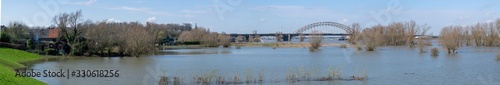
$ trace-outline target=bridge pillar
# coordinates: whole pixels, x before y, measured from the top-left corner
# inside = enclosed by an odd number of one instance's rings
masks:
[[[289,38],[290,34],[285,34],[284,36],[283,34],[282,40],[283,38],[283,42],[291,40]]]

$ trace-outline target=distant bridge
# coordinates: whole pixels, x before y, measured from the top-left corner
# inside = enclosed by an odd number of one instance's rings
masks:
[[[315,23],[314,23],[301,27],[298,29],[293,33],[280,33],[282,36],[282,40],[285,41],[291,41],[292,38],[301,34],[303,34],[304,36],[308,36],[311,34],[306,32],[310,31],[316,31],[321,32],[321,35],[326,36],[340,36],[344,37],[349,35],[351,34],[348,34],[352,32],[352,28],[346,25],[340,23],[334,22],[317,22]],[[238,36],[242,36],[246,38],[247,39],[251,36],[257,36],[255,35],[264,36],[276,36],[277,33],[264,33],[260,34],[256,33],[257,34],[230,34],[230,35],[233,39],[237,37]],[[334,33],[340,31],[330,32],[327,30],[334,30],[336,29],[340,29],[342,33]]]
[[[244,39],[249,39],[251,35],[252,36],[256,37],[255,36],[257,35],[262,36],[276,36],[276,33],[265,33],[263,34],[230,34],[230,35],[233,39],[239,36],[242,36],[246,38]],[[285,41],[291,41],[292,38],[296,36],[300,36],[300,34],[298,33],[285,33],[281,34],[282,36],[282,40]],[[349,35],[351,34],[341,34],[327,33],[323,33],[320,35],[327,36],[340,36],[344,37]],[[308,33],[305,33],[302,35],[307,36],[312,35]]]

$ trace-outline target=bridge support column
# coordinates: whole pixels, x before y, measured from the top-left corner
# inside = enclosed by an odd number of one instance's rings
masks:
[[[289,37],[288,39],[289,35],[290,34],[285,34],[284,36],[283,34],[282,40],[283,38],[283,42],[288,41],[289,41]]]

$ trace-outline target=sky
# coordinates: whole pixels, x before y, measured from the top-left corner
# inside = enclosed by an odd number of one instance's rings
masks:
[[[458,25],[472,25],[479,22],[492,22],[500,17],[500,0],[1,0],[1,24],[6,25],[12,21],[21,21],[31,26],[53,26],[52,17],[61,13],[67,13],[81,10],[83,14],[82,18],[97,21],[124,22],[137,21],[143,23],[147,22],[166,23],[189,23],[208,28],[212,31],[231,33],[251,33],[255,30],[259,33],[274,33],[278,31],[286,33],[291,33],[303,26],[313,23],[327,21],[336,22],[350,26],[353,23],[360,23],[362,28],[368,27],[379,24],[386,25],[393,22],[401,22],[413,20],[418,24],[426,24],[431,27],[429,33],[438,34],[443,26]]]

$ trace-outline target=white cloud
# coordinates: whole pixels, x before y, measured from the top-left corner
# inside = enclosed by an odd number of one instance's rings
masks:
[[[145,21],[150,22],[154,22],[157,18],[154,16],[149,18]]]
[[[107,23],[114,22],[123,22],[120,20],[116,20],[118,19],[110,18],[112,19],[107,19],[106,21]]]
[[[65,2],[65,4],[69,4],[78,5],[83,5],[87,6],[95,4],[95,2],[98,0],[89,0],[87,1],[72,2]]]
[[[173,14],[167,12],[161,11],[152,10],[148,8],[138,8],[132,7],[122,6],[120,7],[115,8],[111,8],[109,9],[119,10],[123,10],[132,12],[137,13],[144,13],[154,15],[170,16],[173,16]]]

